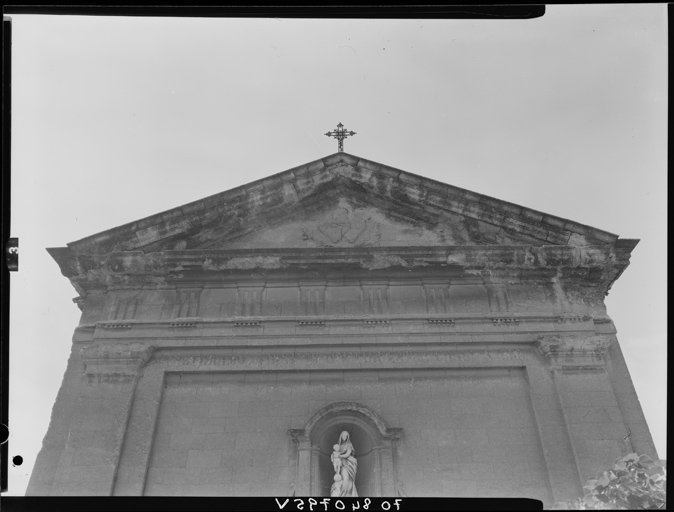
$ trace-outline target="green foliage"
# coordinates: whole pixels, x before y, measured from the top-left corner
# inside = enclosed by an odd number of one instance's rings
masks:
[[[595,478],[588,480],[584,487],[588,492],[584,497],[568,502],[559,502],[554,505],[553,510],[599,510],[622,509],[632,510],[639,509],[665,509],[666,501],[666,461],[662,460],[654,461],[646,455],[639,456],[635,453],[631,453],[623,457],[617,459],[609,470],[599,472]]]

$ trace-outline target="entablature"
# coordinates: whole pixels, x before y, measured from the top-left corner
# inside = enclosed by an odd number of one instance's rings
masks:
[[[405,316],[376,318],[371,316],[346,318],[324,317],[240,317],[225,319],[185,318],[178,320],[140,321],[104,321],[81,325],[75,330],[74,341],[80,343],[89,343],[96,340],[107,341],[117,340],[121,342],[163,340],[170,345],[180,342],[207,340],[207,344],[224,343],[234,343],[239,339],[245,339],[247,344],[283,344],[298,340],[302,343],[325,343],[336,338],[348,343],[349,339],[362,339],[373,336],[389,339],[404,339],[415,336],[427,341],[439,338],[450,343],[479,340],[496,341],[525,338],[534,341],[547,337],[574,335],[588,336],[614,334],[615,329],[610,319],[602,317],[559,315],[513,315],[505,316],[483,315],[409,315]]]
[[[118,287],[132,288],[147,285],[161,286],[181,283],[202,285],[227,282],[245,275],[252,281],[266,280],[357,279],[364,277],[398,279],[413,275],[428,279],[477,275],[508,278],[535,279],[544,276],[555,276],[598,288],[605,294],[612,283],[628,264],[629,251],[621,251],[617,248],[600,248],[553,245],[537,247],[531,245],[486,246],[402,247],[372,248],[261,249],[166,251],[146,254],[141,251],[116,252],[106,255],[75,254],[66,248],[50,251],[80,294],[84,295],[90,291]]]
[[[412,337],[402,341],[379,339],[341,343],[302,343],[295,340],[277,340],[276,344],[246,343],[242,340],[208,345],[201,339],[180,345],[172,344],[132,342],[120,343],[113,340],[100,340],[83,348],[81,354],[85,369],[84,375],[89,379],[127,381],[139,375],[147,366],[162,367],[163,371],[184,373],[186,379],[210,379],[219,372],[248,372],[303,371],[308,379],[337,377],[345,370],[378,370],[408,374],[411,378],[415,370],[425,371],[436,368],[436,377],[442,377],[445,370],[461,371],[468,375],[485,370],[501,372],[516,368],[548,366],[553,370],[580,372],[605,371],[608,346],[611,342],[611,336],[576,334],[563,335],[566,340],[592,340],[592,346],[586,349],[566,351],[560,354],[550,352],[550,345],[539,336],[523,334],[506,341],[494,337],[482,336],[453,342],[422,340]]]

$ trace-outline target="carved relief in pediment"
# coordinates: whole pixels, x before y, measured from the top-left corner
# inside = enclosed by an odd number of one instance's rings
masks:
[[[345,246],[377,246],[381,238],[381,225],[373,220],[369,216],[360,214],[345,207],[339,207],[332,215],[330,219],[312,224],[307,223],[301,227],[303,240],[309,245],[338,247]]]

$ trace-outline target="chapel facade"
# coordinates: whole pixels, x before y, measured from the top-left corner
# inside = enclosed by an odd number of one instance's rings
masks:
[[[341,152],[278,174],[48,251],[79,294],[75,301],[82,310],[65,376],[28,489],[27,495],[108,495],[329,496],[342,466],[335,454],[338,439],[349,441],[358,496],[530,497],[550,504],[583,495],[582,483],[623,453],[634,452],[657,455],[603,298],[626,267],[637,241],[445,184]]]

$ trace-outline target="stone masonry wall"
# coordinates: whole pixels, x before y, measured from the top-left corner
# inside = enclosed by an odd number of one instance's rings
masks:
[[[86,295],[81,322],[74,334],[73,354],[27,494],[141,495],[146,494],[289,494],[297,480],[297,450],[287,429],[301,429],[315,412],[329,403],[350,400],[376,411],[390,427],[404,431],[394,450],[397,492],[410,496],[511,495],[537,497],[547,504],[580,495],[582,480],[630,447],[654,454],[652,443],[602,300],[576,283],[571,285],[546,272],[525,279],[503,273],[453,275],[451,268],[443,278],[404,276],[398,271],[365,278],[286,280],[275,277],[187,283],[179,287],[111,289]]]
[[[221,374],[174,374],[169,378],[163,397],[145,488],[145,495],[287,495],[296,477],[297,452],[287,433],[289,428],[301,428],[316,411],[336,401],[355,401],[373,409],[392,426],[405,429],[398,448],[398,474],[407,496],[526,496],[550,502],[549,481],[523,370],[494,369],[476,370],[432,370],[398,371],[289,372]]]
[[[365,492],[404,496],[522,496],[540,499],[547,505],[581,495],[583,480],[627,450],[656,454],[604,303],[605,295],[627,266],[637,241],[430,180],[342,152],[234,189],[49,250],[78,293],[82,317],[74,333],[72,354],[27,494],[78,495],[307,495],[326,488],[317,448],[348,421],[360,422],[354,440],[372,448],[360,467],[376,476],[364,481]]]

